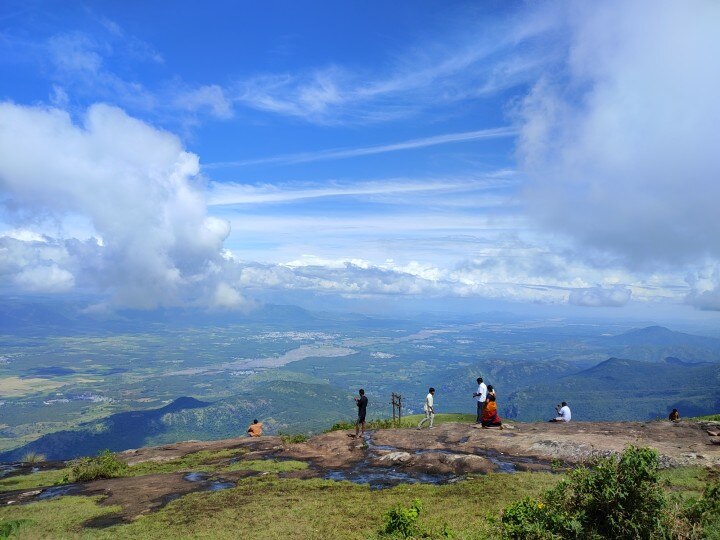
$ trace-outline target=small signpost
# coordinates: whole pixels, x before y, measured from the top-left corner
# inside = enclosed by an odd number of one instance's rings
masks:
[[[402,396],[393,392],[391,395],[391,404],[393,408],[393,424],[399,425],[401,421],[402,415]]]

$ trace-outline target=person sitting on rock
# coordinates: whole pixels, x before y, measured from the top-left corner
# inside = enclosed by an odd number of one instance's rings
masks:
[[[502,429],[502,422],[497,412],[496,397],[492,394],[488,393],[487,400],[484,409],[483,409],[481,422],[482,428],[489,428],[498,427]]]
[[[556,411],[558,416],[555,418],[550,420],[550,422],[569,422],[571,419],[571,412],[566,402],[563,401],[561,404],[556,406]]]
[[[429,422],[429,428],[433,428],[434,414],[434,397],[435,389],[431,387],[429,390],[425,400],[424,407],[425,417],[419,423],[417,429],[421,429],[425,422]]]
[[[678,410],[675,407],[670,413],[668,417],[669,420],[675,422],[679,422],[680,418]]]
[[[254,419],[252,424],[249,427],[247,431],[250,437],[258,437],[262,435],[263,424],[256,419]]]

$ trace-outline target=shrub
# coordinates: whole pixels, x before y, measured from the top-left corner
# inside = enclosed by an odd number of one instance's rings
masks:
[[[31,523],[31,521],[22,519],[20,520],[7,520],[0,518],[0,540],[4,540],[9,538],[14,535],[20,529],[23,524],[27,523]]]
[[[281,435],[281,440],[286,444],[293,444],[306,442],[308,440],[308,436],[303,434],[287,434],[285,435]]]
[[[71,469],[69,477],[69,481],[88,481],[100,478],[112,478],[122,476],[127,472],[129,468],[127,464],[121,460],[113,453],[108,450],[100,451],[97,457],[85,457],[74,460],[69,464]]]
[[[34,451],[30,451],[24,455],[21,461],[25,463],[34,464],[41,462],[46,461],[46,456]]]
[[[688,528],[692,529],[695,536],[700,538],[707,539],[720,540],[720,482],[716,481],[715,484],[706,485],[702,498],[698,499],[691,499],[687,504],[681,516],[688,522]]]
[[[542,496],[540,501],[525,499],[506,508],[502,517],[503,537],[513,539],[537,539],[556,538],[569,539],[592,538],[612,538],[619,540],[643,538],[666,537],[670,535],[670,519],[667,500],[659,482],[659,462],[657,453],[654,449],[629,446],[620,456],[602,458],[593,462],[589,468],[579,468],[572,471],[568,479],[561,482]]]
[[[379,532],[380,536],[391,536],[403,538],[409,538],[425,536],[424,532],[417,523],[417,521],[422,510],[422,504],[420,500],[415,499],[408,509],[399,505],[386,512],[383,516],[384,525]]]

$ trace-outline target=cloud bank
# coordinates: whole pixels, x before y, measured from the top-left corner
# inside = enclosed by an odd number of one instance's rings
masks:
[[[195,181],[199,168],[197,156],[185,151],[176,137],[128,116],[120,109],[105,105],[95,105],[89,108],[78,125],[63,110],[2,103],[0,107],[0,190],[6,221],[25,226],[53,221],[61,228],[64,220],[73,215],[85,216],[91,225],[90,240],[66,239],[25,242],[7,237],[3,238],[3,269],[13,273],[15,284],[28,290],[66,290],[76,284],[110,292],[115,303],[126,306],[147,308],[193,301],[205,286],[216,288],[214,270],[222,260],[222,243],[230,231],[227,222],[207,216],[204,198]],[[228,303],[226,290],[222,302]]]
[[[641,0],[632,2],[620,1],[569,3],[555,30],[570,37],[564,62],[538,81],[518,109],[521,129],[518,145],[519,160],[532,181],[527,193],[528,208],[552,230],[575,239],[578,244],[614,254],[630,268],[646,270],[659,266],[678,267],[710,261],[716,268],[720,257],[720,152],[716,151],[720,116],[720,62],[720,34],[716,29],[720,14],[720,3],[700,0],[682,2]],[[713,292],[706,291],[692,296],[688,300],[707,309],[720,293],[716,272]]]

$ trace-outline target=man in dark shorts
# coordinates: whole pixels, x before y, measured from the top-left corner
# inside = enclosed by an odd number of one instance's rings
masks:
[[[364,389],[359,389],[359,397],[355,397],[355,401],[357,405],[358,409],[358,419],[357,419],[355,435],[357,438],[358,434],[364,435],[366,415],[366,412],[368,403],[368,399],[365,395]]]

